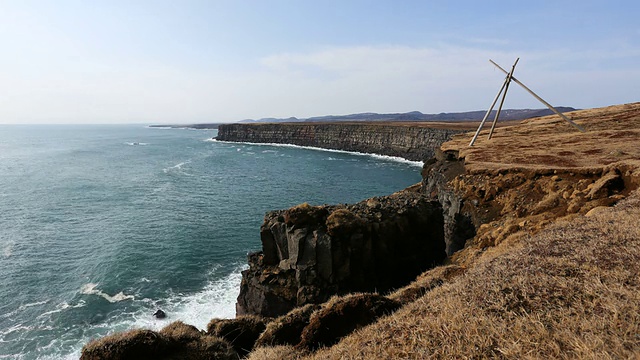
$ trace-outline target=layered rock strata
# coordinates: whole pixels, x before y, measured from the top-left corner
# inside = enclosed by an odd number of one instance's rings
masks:
[[[287,210],[268,212],[261,228],[262,251],[249,256],[249,269],[244,272],[236,309],[238,315],[253,314],[272,317],[284,314],[295,307],[310,303],[322,303],[332,295],[353,292],[385,292],[405,285],[425,270],[438,264],[446,257],[444,238],[443,213],[440,204],[416,192],[406,191],[384,197],[374,198],[352,205],[324,206],[311,206],[304,204]]]
[[[400,157],[415,161],[424,161],[433,156],[434,150],[461,130],[434,128],[420,126],[352,123],[288,123],[284,124],[268,123],[266,124],[225,124],[219,126],[217,140],[241,142],[290,144],[356,152],[371,153]]]
[[[438,149],[434,157],[425,162],[422,173],[423,178],[421,191],[435,201],[439,202],[443,209],[444,233],[444,241],[446,245],[446,252],[448,256],[463,248],[467,240],[474,237],[476,233],[476,227],[480,224],[474,224],[474,215],[478,213],[478,209],[469,206],[465,207],[465,200],[458,191],[457,193],[450,184],[451,180],[460,175],[465,173],[464,163],[464,159],[458,158],[458,153],[454,151],[444,152]]]

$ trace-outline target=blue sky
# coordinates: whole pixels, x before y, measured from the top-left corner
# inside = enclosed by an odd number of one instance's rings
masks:
[[[553,104],[585,108],[640,101],[640,5],[635,1],[338,1],[20,1],[0,0],[0,123],[186,123],[228,121],[266,117],[304,117],[362,112],[402,112],[418,110],[427,113],[465,111],[486,109],[505,77],[487,61],[491,58],[507,68],[519,56],[516,77]],[[538,108],[543,106],[516,86],[512,86],[505,106],[509,108]]]

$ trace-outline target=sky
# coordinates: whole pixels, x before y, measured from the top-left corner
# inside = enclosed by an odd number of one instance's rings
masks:
[[[416,111],[431,113],[486,110],[502,84],[505,75],[488,62],[491,58],[507,70],[520,57],[514,76],[553,105],[589,108],[640,101],[640,1],[543,1],[352,1],[348,0],[246,1],[142,1],[0,0],[0,123],[180,123],[225,122],[268,117],[306,117],[367,112],[386,113]],[[544,107],[516,85],[511,86],[504,108],[540,108]]]

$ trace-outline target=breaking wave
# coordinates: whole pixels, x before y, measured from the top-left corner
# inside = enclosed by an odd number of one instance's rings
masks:
[[[126,300],[132,300],[136,298],[132,295],[125,295],[122,291],[112,296],[97,289],[98,284],[94,283],[88,283],[82,287],[80,292],[81,294],[102,296],[101,297],[112,303],[118,302]]]
[[[376,154],[334,149],[327,149],[318,147],[294,145],[292,144],[266,143],[240,142],[224,141],[213,139],[204,140],[214,142],[229,144],[240,144],[260,146],[265,146],[280,147],[310,150],[357,155],[358,156],[363,156],[372,157],[380,160],[404,163],[414,166],[421,167],[425,164],[421,161],[414,161],[405,159],[400,157]],[[237,151],[241,151],[239,148]]]

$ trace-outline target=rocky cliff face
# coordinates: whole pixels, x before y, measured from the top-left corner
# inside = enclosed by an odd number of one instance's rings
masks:
[[[465,173],[464,159],[458,159],[458,153],[454,151],[444,152],[438,149],[434,157],[425,162],[422,173],[423,178],[421,191],[442,206],[443,210],[444,234],[444,241],[446,245],[446,252],[448,256],[463,248],[467,240],[474,237],[476,233],[476,227],[480,225],[475,220],[478,210],[473,206],[465,206],[465,198],[451,186],[450,181],[457,176]]]
[[[382,292],[405,285],[425,270],[441,262],[446,257],[443,228],[443,214],[440,204],[416,192],[405,191],[390,196],[370,199],[354,205],[313,207],[305,204],[287,210],[268,213],[261,228],[261,238],[263,251],[249,256],[250,269],[244,271],[237,307],[237,315],[254,314],[265,316],[278,316],[286,313],[295,307],[310,303],[322,303],[332,295],[353,292],[375,291]]]
[[[441,129],[407,125],[365,124],[360,123],[356,124],[344,123],[335,124],[317,123],[310,124],[304,123],[289,123],[285,124],[225,124],[219,126],[217,139],[224,141],[289,144],[377,154],[401,157],[409,160],[422,161],[432,157],[436,148],[453,136],[461,130]]]

